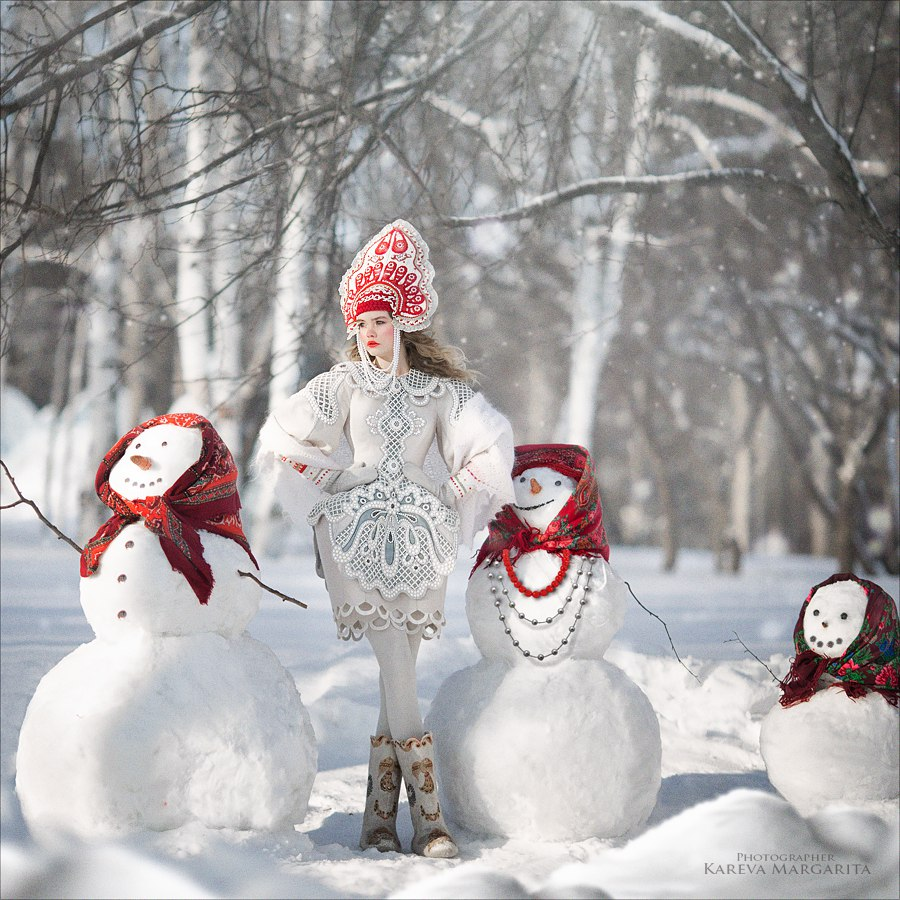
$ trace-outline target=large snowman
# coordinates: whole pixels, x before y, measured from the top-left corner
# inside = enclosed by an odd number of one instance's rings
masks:
[[[900,789],[900,724],[898,720],[898,655],[900,648],[897,608],[892,598],[875,583],[847,574],[836,574],[812,589],[801,610],[794,632],[796,655],[787,676],[782,683],[783,695],[761,724],[760,747],[771,783],[803,815],[809,815],[835,803],[877,808],[897,800]]]
[[[575,445],[528,445],[517,447],[513,473],[516,501],[499,512],[481,549],[467,589],[467,614],[474,639],[484,659],[448,678],[435,696],[426,725],[435,733],[446,809],[453,821],[474,832],[525,839],[570,840],[625,835],[643,824],[654,808],[660,784],[661,743],[658,722],[648,699],[625,674],[602,657],[625,618],[626,588],[610,566],[599,493],[588,451]]]
[[[96,478],[97,493],[114,514],[84,548],[81,565],[81,606],[97,638],[71,652],[40,681],[22,725],[16,759],[16,788],[26,820],[33,831],[65,830],[87,837],[176,828],[195,821],[209,827],[271,829],[303,821],[316,770],[316,744],[309,717],[290,675],[268,648],[244,632],[259,606],[260,588],[242,574],[256,565],[241,526],[236,467],[229,451],[209,421],[195,414],[169,414],[138,425],[116,443],[101,463]]]

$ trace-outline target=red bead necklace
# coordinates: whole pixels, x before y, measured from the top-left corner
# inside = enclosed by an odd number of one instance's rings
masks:
[[[540,598],[553,592],[561,583],[568,569],[571,558],[571,552],[563,549],[560,570],[551,583],[545,588],[534,591],[528,589],[520,582],[515,573],[508,549],[502,550],[502,556],[507,575],[510,581],[521,594],[533,598]]]

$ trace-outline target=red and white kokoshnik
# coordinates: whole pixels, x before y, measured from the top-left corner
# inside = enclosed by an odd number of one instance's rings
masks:
[[[398,219],[382,228],[359,252],[341,280],[340,289],[341,306],[349,336],[353,332],[357,318],[362,312],[383,311],[390,313],[398,330],[409,332],[421,330],[428,326],[438,304],[438,296],[432,285],[434,270],[428,259],[428,246],[417,230],[405,220]]]

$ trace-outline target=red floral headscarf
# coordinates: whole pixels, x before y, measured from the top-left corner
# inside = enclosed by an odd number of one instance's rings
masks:
[[[505,505],[490,524],[488,536],[479,551],[473,571],[485,560],[495,561],[508,549],[513,560],[521,554],[539,549],[558,554],[568,551],[573,554],[594,557],[601,556],[608,561],[610,550],[602,520],[602,509],[599,490],[589,452],[584,447],[568,444],[537,444],[516,446],[512,476],[516,477],[530,468],[547,467],[576,480],[575,490],[558,514],[543,532],[525,524],[516,513],[511,504]]]
[[[230,452],[208,419],[192,413],[161,415],[135,427],[120,439],[106,455],[98,468],[95,483],[98,496],[114,513],[85,546],[81,559],[81,577],[88,577],[97,571],[104,551],[125,526],[142,519],[146,527],[155,533],[170,564],[186,578],[201,604],[207,604],[214,582],[212,570],[204,557],[198,530],[205,530],[234,540],[241,545],[258,568],[243,531],[239,511],[241,505],[237,489],[237,469]],[[191,465],[163,495],[136,500],[124,499],[108,485],[110,472],[135,437],[149,428],[161,424],[173,424],[183,427],[201,429],[202,447],[198,461]]]
[[[900,634],[897,608],[892,598],[878,585],[849,573],[834,575],[812,588],[802,607],[794,631],[794,643],[797,654],[793,660],[788,674],[781,683],[783,694],[780,700],[781,705],[786,707],[811,699],[822,676],[827,672],[839,681],[836,686],[843,688],[849,697],[855,699],[871,691],[878,693],[894,706],[898,706],[898,657],[900,653]],[[852,581],[861,586],[866,593],[867,603],[864,621],[858,636],[849,644],[843,656],[836,658],[824,658],[813,651],[806,641],[803,626],[804,614],[817,589],[841,581]]]

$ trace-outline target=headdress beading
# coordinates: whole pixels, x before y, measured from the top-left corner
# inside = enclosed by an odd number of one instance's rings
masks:
[[[340,300],[348,335],[352,333],[357,318],[362,312],[380,310],[390,313],[399,331],[411,332],[421,330],[428,326],[438,304],[438,296],[432,285],[434,270],[429,261],[427,244],[415,228],[403,219],[398,219],[383,228],[359,251],[340,282]]]

